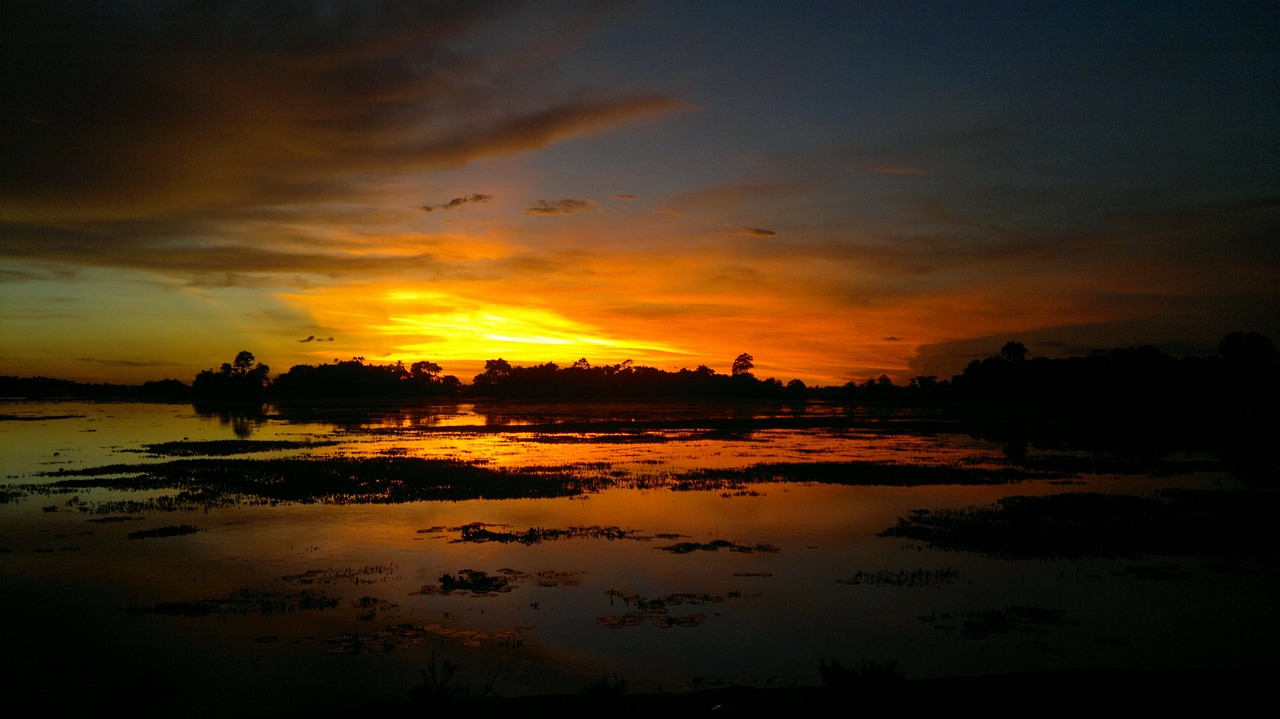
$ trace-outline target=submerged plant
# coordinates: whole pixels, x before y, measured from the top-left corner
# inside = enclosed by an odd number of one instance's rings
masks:
[[[589,696],[605,697],[606,696],[617,696],[627,693],[626,681],[621,679],[615,673],[611,678],[607,676],[603,677],[598,681],[589,684],[584,688],[583,693]]]
[[[845,689],[883,687],[903,681],[904,677],[896,659],[883,662],[863,659],[857,666],[845,668],[838,660],[833,659],[829,664],[824,661],[819,664],[819,674],[824,685],[837,689]]]
[[[439,659],[434,650],[427,665],[420,672],[423,682],[409,690],[409,699],[412,704],[427,707],[435,707],[447,705],[466,700],[493,698],[496,694],[493,689],[493,676],[489,676],[484,686],[477,690],[466,684],[455,683],[455,676],[460,668],[460,664],[444,659]]]

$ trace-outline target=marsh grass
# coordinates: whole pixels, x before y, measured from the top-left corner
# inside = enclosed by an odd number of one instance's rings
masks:
[[[818,672],[823,684],[834,689],[844,691],[853,690],[882,689],[888,686],[900,684],[905,681],[903,672],[899,669],[897,660],[881,661],[863,659],[856,666],[844,667],[839,660],[833,659],[829,664],[825,661],[820,662]]]
[[[4,501],[13,501],[29,494],[48,495],[98,488],[127,492],[173,489],[173,494],[145,499],[92,502],[74,499],[67,505],[82,512],[98,514],[205,509],[241,505],[269,505],[281,503],[388,504],[422,501],[542,498],[580,496],[613,487],[722,492],[726,496],[759,496],[752,485],[775,483],[808,483],[871,486],[984,485],[1060,477],[1053,473],[1009,467],[975,467],[854,461],[799,463],[762,463],[739,469],[702,469],[658,477],[631,474],[602,462],[495,469],[474,461],[411,457],[393,454],[374,457],[303,457],[263,459],[202,457],[143,464],[119,464],[42,473],[57,480],[48,483],[11,485],[5,489]],[[175,446],[174,451],[215,453],[245,447],[269,448],[302,444],[239,441],[166,443],[155,447]],[[493,534],[488,537],[491,541],[518,541]]]
[[[138,500],[79,503],[80,511],[94,513],[203,509],[240,504],[271,504],[283,502],[339,504],[389,504],[427,500],[448,501],[576,496],[596,488],[596,482],[580,474],[492,468],[458,460],[387,457],[360,459],[331,457],[325,458],[241,459],[185,459],[153,464],[120,464],[54,473],[64,478],[46,485],[24,485],[22,489],[44,493],[67,492],[96,487],[125,491],[172,489],[178,491],[172,496]]]
[[[285,440],[259,440],[237,439],[233,440],[174,441],[144,445],[141,449],[127,449],[121,451],[143,453],[159,456],[182,457],[213,456],[221,456],[301,449],[310,449],[338,444],[334,441],[310,441],[304,442]]]
[[[1261,491],[1166,490],[1151,496],[1075,493],[1040,496],[1012,496],[1001,499],[995,504],[962,509],[914,510],[878,536],[913,539],[938,548],[976,552],[1005,558],[1066,558],[1162,555],[1255,557],[1273,561],[1277,560],[1271,529],[1277,507],[1276,493]]]
[[[270,592],[241,589],[226,596],[188,601],[162,602],[149,607],[131,607],[128,613],[139,614],[149,613],[173,616],[194,617],[240,615],[245,616],[254,614],[267,615],[291,614],[311,610],[323,610],[339,606],[339,601],[322,592],[305,591],[293,593]]]
[[[717,539],[707,543],[689,542],[682,542],[656,548],[674,554],[688,554],[699,551],[717,551],[725,549],[733,553],[744,553],[748,554],[757,552],[768,553],[776,553],[782,550],[778,547],[768,544],[743,544],[721,539]]]
[[[948,584],[958,579],[959,571],[953,568],[928,569],[920,568],[913,570],[878,570],[858,571],[851,578],[837,579],[836,582],[841,584],[901,587],[936,587]]]
[[[488,675],[485,684],[479,688],[457,681],[456,676],[461,666],[455,662],[438,658],[434,650],[427,664],[420,670],[421,682],[409,690],[409,703],[411,709],[423,709],[430,710],[448,706],[461,702],[496,698],[493,674]]]
[[[532,527],[524,531],[496,531],[492,528],[509,526],[476,522],[441,530],[458,533],[458,537],[448,541],[452,543],[485,543],[490,542],[532,545],[548,541],[588,538],[592,539],[621,540],[637,540],[646,541],[653,538],[642,534],[638,530],[622,528],[614,526],[581,526],[562,529]]]
[[[192,525],[185,524],[165,526],[146,530],[130,532],[127,536],[129,540],[152,538],[182,536],[196,533],[202,530]]]

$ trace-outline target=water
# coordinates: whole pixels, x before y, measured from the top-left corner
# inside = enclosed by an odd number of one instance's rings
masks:
[[[129,701],[162,714],[232,716],[334,708],[403,699],[433,662],[459,665],[454,684],[505,695],[577,691],[606,677],[625,679],[629,691],[682,691],[720,684],[775,686],[818,683],[819,662],[895,661],[908,678],[1080,667],[1164,668],[1229,667],[1268,662],[1277,635],[1268,613],[1277,588],[1273,565],[1163,556],[1062,560],[1002,559],[876,536],[914,509],[980,506],[1007,496],[1083,491],[1146,494],[1165,487],[1236,487],[1236,479],[1194,457],[1155,473],[1095,474],[987,485],[851,486],[804,481],[749,483],[673,492],[672,483],[702,470],[736,470],[764,463],[870,462],[997,471],[1010,464],[1006,445],[975,438],[930,413],[873,413],[834,405],[500,404],[270,410],[247,418],[197,412],[191,406],[131,403],[9,402],[0,405],[0,479],[21,495],[0,506],[0,610],[23,667],[8,674],[11,689]],[[211,506],[133,505],[132,511],[91,512],[116,501],[178,496],[178,489],[92,486],[52,494],[39,489],[82,469],[114,464],[154,465],[186,459],[145,451],[165,442],[196,450],[233,439],[287,443],[283,449],[218,456],[212,461],[280,458],[465,459],[493,468],[548,468],[595,478],[596,491],[560,498],[364,503],[234,501]],[[495,534],[543,530],[541,542],[461,542],[465,526],[478,523]],[[445,591],[466,570],[484,573],[495,592]],[[129,534],[185,525],[192,533],[131,539]],[[1026,454],[1088,456],[1072,448],[1031,449]],[[985,615],[1006,631],[977,632]],[[670,550],[681,542],[700,546],[685,553]]]

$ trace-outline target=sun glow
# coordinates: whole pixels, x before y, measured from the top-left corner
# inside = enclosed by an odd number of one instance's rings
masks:
[[[554,308],[532,304],[525,306],[485,301],[445,292],[400,288],[379,291],[365,286],[313,294],[291,295],[289,299],[307,309],[322,332],[359,339],[362,345],[379,349],[363,354],[372,361],[415,361],[426,358],[439,362],[474,361],[501,357],[524,362],[566,362],[583,356],[599,362],[688,355],[687,351],[674,344],[619,335],[562,314]]]

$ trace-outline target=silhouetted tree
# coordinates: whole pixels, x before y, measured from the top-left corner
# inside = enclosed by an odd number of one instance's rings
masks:
[[[252,352],[245,350],[238,353],[231,363],[223,363],[218,371],[206,370],[199,373],[192,384],[192,393],[206,401],[259,401],[263,398],[270,383],[269,366],[257,362]]]
[[[424,377],[433,379],[437,377],[442,370],[441,366],[435,363],[427,361],[419,361],[410,365],[409,370],[410,376],[415,378]]]
[[[754,358],[749,353],[742,353],[733,362],[731,372],[732,376],[749,375],[754,366]]]
[[[1011,341],[1004,344],[1000,351],[1000,356],[1007,361],[1016,362],[1026,361],[1028,350],[1022,342]]]
[[[1229,369],[1239,372],[1259,373],[1275,371],[1279,355],[1275,344],[1268,338],[1256,332],[1235,331],[1229,334],[1218,344],[1218,353],[1226,363]]]

